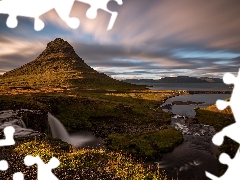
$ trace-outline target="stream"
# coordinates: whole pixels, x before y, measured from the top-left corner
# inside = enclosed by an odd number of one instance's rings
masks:
[[[185,124],[185,117],[177,115],[172,117],[171,125],[176,129],[182,132],[184,138],[184,142],[173,150],[172,152],[163,154],[162,159],[159,163],[161,168],[166,172],[168,176],[180,180],[192,179],[197,180],[203,180],[206,178],[205,171],[207,171],[217,176],[219,174],[218,165],[218,161],[214,155],[218,152],[218,148],[213,144],[211,140],[213,135],[216,133],[213,127],[208,125],[200,124],[193,124],[189,125]]]
[[[179,180],[193,179],[196,180],[202,180],[206,179],[205,170],[217,176],[219,175],[218,164],[218,159],[214,156],[219,152],[217,147],[212,142],[212,136],[216,133],[214,128],[212,126],[201,124],[185,124],[185,117],[194,117],[196,114],[194,108],[199,107],[203,108],[212,105],[216,103],[216,100],[229,98],[231,96],[228,94],[195,94],[193,95],[189,95],[177,96],[167,99],[166,102],[161,105],[161,108],[165,111],[172,112],[173,114],[171,121],[171,125],[176,129],[182,132],[184,138],[184,142],[169,153],[163,154],[162,161],[156,163],[159,163],[161,168],[171,177],[177,178]]]
[[[215,156],[219,149],[211,142],[212,137],[216,132],[212,126],[201,124],[185,124],[185,116],[194,117],[195,113],[194,109],[196,106],[205,107],[214,104],[217,99],[224,99],[230,96],[226,94],[209,95],[207,94],[194,94],[196,95],[184,96],[178,96],[168,99],[162,106],[169,107],[163,110],[170,111],[174,114],[171,119],[171,125],[175,127],[178,130],[182,132],[184,138],[184,142],[173,150],[172,152],[163,154],[160,162],[155,162],[161,169],[165,171],[170,178],[172,177],[179,180],[202,180],[206,179],[205,174],[205,170],[217,176],[219,175],[218,165],[218,161]],[[82,131],[69,134],[61,123],[53,116],[49,113],[48,119],[51,130],[54,137],[58,137],[71,144],[79,147],[80,148],[99,148],[103,147],[101,139],[96,137],[89,132]],[[15,129],[14,137],[36,136],[41,133],[27,128],[21,118],[21,112],[28,111],[34,111],[32,110],[22,109],[16,111],[10,110],[0,111],[0,129],[1,133],[5,127],[10,125],[14,127]],[[178,101],[189,101],[188,103],[184,103],[181,106]]]

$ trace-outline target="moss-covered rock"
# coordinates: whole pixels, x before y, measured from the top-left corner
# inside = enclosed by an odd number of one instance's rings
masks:
[[[171,127],[169,127],[169,128],[157,131],[146,131],[135,134],[113,134],[109,135],[106,141],[107,147],[108,148],[112,150],[118,151],[122,150],[121,151],[127,154],[130,154],[135,157],[142,158],[148,160],[155,160],[160,158],[162,153],[170,152],[171,151],[178,145],[183,142],[183,138],[182,133],[178,131]]]

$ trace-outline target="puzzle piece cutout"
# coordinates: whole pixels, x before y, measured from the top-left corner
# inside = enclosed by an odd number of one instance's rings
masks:
[[[1,160],[0,163],[0,170],[2,171],[6,171],[8,168],[8,164],[6,160]]]
[[[240,113],[238,103],[239,105],[240,93],[240,70],[239,68],[238,76],[236,78],[233,74],[229,73],[224,74],[223,79],[224,83],[229,85],[230,84],[234,84],[234,88],[229,102],[228,102],[221,100],[217,100],[216,105],[219,110],[223,110],[228,106],[232,107],[231,108],[236,122],[224,128],[213,136],[212,140],[214,144],[219,146],[222,145],[225,136],[230,138],[240,144],[240,138],[239,134],[240,126]],[[228,169],[225,174],[220,177],[220,178],[215,176],[208,172],[205,172],[207,177],[211,178],[213,180],[224,180],[233,179],[230,177],[234,177],[236,180],[236,177],[240,178],[240,173],[238,164],[240,163],[240,149],[238,149],[238,151],[235,156],[232,160],[226,153],[222,153],[219,158],[219,161],[223,164],[228,164]]]
[[[60,164],[59,160],[58,159],[54,157],[50,159],[50,160],[46,165],[39,156],[33,157],[35,156],[27,155],[24,160],[25,165],[30,166],[34,165],[32,164],[37,164],[38,166],[38,170],[37,179],[40,180],[44,180],[49,179],[54,180],[58,180],[58,178],[52,173],[51,169],[53,169],[59,166]]]
[[[215,135],[212,140],[214,144],[219,146],[223,143],[224,139],[224,136],[226,136],[232,139],[240,144],[240,137],[238,133],[240,129],[240,113],[239,109],[240,89],[240,70],[239,73],[237,77],[229,73],[226,73],[223,78],[224,83],[229,84],[234,84],[234,88],[229,102],[228,102],[221,100],[217,100],[216,104],[218,109],[221,110],[225,109],[228,106],[232,107],[231,108],[236,122],[226,127]]]
[[[14,145],[15,143],[14,138],[13,140],[13,135],[15,131],[15,129],[11,126],[7,126],[9,127],[5,127],[4,130],[5,139],[1,140],[0,141],[0,146],[5,146]],[[7,161],[3,160],[1,160],[0,163],[0,170],[3,171],[7,170],[8,169],[8,165]]]
[[[96,18],[97,14],[97,10],[100,9],[101,9],[111,14],[111,18],[109,22],[108,28],[107,30],[113,29],[112,28],[113,26],[118,14],[117,12],[110,11],[107,7],[108,3],[112,0],[96,0],[98,1],[94,0],[75,0],[77,1],[85,3],[90,5],[91,6],[88,10],[86,14],[87,17],[91,19],[92,19]],[[124,4],[123,3],[122,0],[114,0],[120,5]]]
[[[58,167],[60,163],[58,159],[54,157],[46,164],[44,164],[44,163],[39,156],[34,157],[30,155],[29,155],[25,157],[24,161],[25,165],[30,166],[34,164],[37,164],[38,166],[38,180],[46,180],[44,179],[58,180],[58,179],[51,171],[51,169]],[[5,139],[1,140],[0,141],[0,146],[6,146],[13,145],[15,144],[14,137],[13,139],[15,130],[12,126],[7,126],[9,127],[5,127],[4,130]],[[8,164],[6,160],[1,160],[0,163],[0,171],[6,171],[8,168]],[[23,173],[19,172],[13,174],[13,180],[23,180],[24,178]]]
[[[14,180],[24,180],[24,176],[23,173],[19,172],[15,173],[14,172],[13,179]]]
[[[206,176],[211,179],[214,180],[226,180],[233,179],[234,176],[234,179],[239,179],[240,175],[239,167],[240,157],[240,150],[239,148],[234,158],[232,160],[226,153],[222,153],[219,158],[220,163],[228,165],[228,169],[225,174],[223,174],[220,178],[215,176],[210,173],[206,172]]]
[[[4,128],[4,131],[5,139],[0,140],[0,146],[5,146],[14,145],[15,143],[13,136],[14,136],[15,129],[11,126],[8,126]]]
[[[70,18],[69,15],[73,5],[74,1],[75,0],[3,0],[1,1],[0,2],[0,13],[7,14],[9,14],[9,16],[6,23],[9,28],[14,28],[18,25],[17,16],[31,17],[35,19],[34,27],[36,31],[42,30],[44,27],[44,22],[38,18],[40,17],[40,16],[54,8],[62,20],[64,20],[71,28],[76,29],[79,25],[79,20],[76,18]]]
[[[75,0],[0,0],[0,13],[5,14],[9,14],[6,23],[9,28],[13,28],[17,27],[18,23],[17,16],[21,16],[34,18],[34,30],[38,31],[42,30],[45,26],[43,21],[39,17],[49,11],[55,9],[61,19],[66,22],[68,26],[74,29],[78,28],[80,23],[79,19],[73,17],[69,17],[72,8]],[[118,13],[108,10],[107,5],[110,0],[76,0],[88,4],[92,7],[86,12],[87,17],[91,18],[95,18],[97,14],[97,9],[101,9],[111,14],[111,18],[108,26],[108,30],[112,29],[114,23],[117,17]],[[114,0],[120,5],[123,3],[122,0]]]

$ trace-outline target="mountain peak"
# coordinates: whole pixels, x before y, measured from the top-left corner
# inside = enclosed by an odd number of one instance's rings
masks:
[[[72,47],[68,42],[63,40],[64,39],[58,38],[56,38],[56,39],[52,41],[47,44],[47,48],[59,46],[61,47],[61,46],[65,47],[66,46]]]
[[[68,42],[63,40],[64,39],[58,38],[55,39],[55,40],[48,43],[46,48],[40,56],[43,57],[41,56],[46,56],[50,54],[56,54],[58,57],[60,54],[67,55],[74,55],[76,54],[73,48]]]
[[[136,85],[134,85],[118,81],[107,76],[106,74],[100,73],[96,71],[85,63],[83,59],[78,56],[75,52],[72,46],[66,41],[60,38],[56,38],[56,39],[48,43],[46,49],[34,60],[22,66],[5,73],[0,80],[0,84],[10,86],[26,86],[55,87],[77,87],[82,89],[86,89],[90,88],[95,89],[114,88],[136,88]]]

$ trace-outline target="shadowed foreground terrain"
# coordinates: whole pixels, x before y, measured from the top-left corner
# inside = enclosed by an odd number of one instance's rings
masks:
[[[168,97],[189,93],[184,91],[174,91],[170,90],[160,91],[149,90],[144,86],[139,86],[115,80],[104,74],[99,73],[86,64],[74,51],[70,44],[58,38],[48,44],[46,49],[34,60],[18,68],[6,73],[0,77],[0,110],[14,110],[25,109],[40,110],[38,114],[24,111],[22,118],[27,127],[42,133],[42,137],[30,138],[18,138],[16,146],[0,147],[0,158],[10,162],[9,170],[0,172],[1,179],[9,179],[16,171],[22,170],[27,179],[36,179],[36,166],[26,168],[23,163],[24,156],[28,154],[39,155],[47,163],[52,156],[58,157],[61,162],[61,166],[53,171],[60,179],[160,179],[167,180],[166,175],[154,164],[147,166],[146,162],[160,160],[162,153],[170,152],[183,141],[182,133],[169,126],[171,119],[171,114],[163,111],[160,106]],[[77,150],[58,139],[51,138],[47,118],[48,111],[57,117],[70,133],[82,130],[87,130],[102,138],[105,148],[101,150],[91,150],[87,149]],[[201,123],[213,125],[217,131],[234,121],[230,110],[220,111],[213,106],[205,109],[198,109],[195,123]],[[234,155],[236,150],[235,145],[231,140],[227,139],[220,150]],[[223,173],[225,167],[221,167]]]
[[[22,109],[39,110],[38,114],[27,111],[20,115],[28,128],[41,132],[43,136],[33,139],[28,137],[17,139],[17,145],[8,147],[1,147],[0,157],[9,161],[18,163],[11,163],[8,171],[0,172],[1,177],[8,179],[13,173],[23,169],[26,179],[35,179],[36,173],[36,167],[25,167],[22,160],[26,154],[40,155],[47,162],[53,156],[58,157],[61,161],[61,166],[54,171],[60,179],[94,179],[98,178],[103,179],[166,179],[165,175],[159,173],[160,171],[151,167],[145,167],[144,161],[148,160],[159,159],[162,153],[173,150],[173,148],[182,142],[182,134],[169,126],[170,118],[170,114],[162,111],[159,106],[166,98],[184,93],[183,91],[150,91],[144,86],[139,86],[124,82],[118,81],[96,71],[86,64],[74,51],[70,44],[59,38],[58,38],[48,44],[45,50],[34,60],[18,68],[8,72],[0,77],[0,110],[17,110]],[[59,119],[69,132],[76,132],[82,130],[87,130],[102,138],[104,144],[106,149],[100,150],[83,150],[77,151],[62,141],[50,138],[50,131],[47,120],[47,115],[48,111]],[[131,137],[132,141],[126,142],[125,137]],[[164,141],[159,144],[159,137]]]

